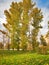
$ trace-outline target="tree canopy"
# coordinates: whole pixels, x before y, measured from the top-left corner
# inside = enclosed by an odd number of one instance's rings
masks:
[[[31,33],[32,35],[31,34],[32,38],[32,42],[31,42],[34,48],[36,47],[36,45],[38,33],[41,27],[42,29],[42,26],[40,24],[42,21],[43,16],[40,8],[39,10],[38,7],[35,7],[35,3],[34,3],[30,0],[23,0],[23,1],[18,3],[16,2],[12,2],[12,4],[10,6],[9,10],[5,10],[4,12],[6,17],[7,22],[8,23],[3,25],[9,30],[9,31],[11,35],[10,39],[11,37],[11,45],[13,49],[16,48],[17,48],[18,51],[21,45],[21,48],[26,49],[27,45],[26,47],[27,43],[31,43],[29,42],[28,41],[28,37],[27,32],[30,32],[30,30],[28,31],[30,25],[32,25],[33,29]],[[32,22],[31,24],[29,23]],[[32,21],[32,19],[33,19],[33,20]]]

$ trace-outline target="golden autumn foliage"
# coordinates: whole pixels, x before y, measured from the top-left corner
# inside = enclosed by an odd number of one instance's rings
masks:
[[[32,43],[32,44],[35,48],[36,44],[36,41],[34,40],[37,40],[38,33],[40,28],[42,28],[40,24],[42,20],[43,16],[40,8],[39,10],[37,7],[33,7],[35,6],[35,2],[34,4],[31,0],[23,0],[23,1],[18,3],[16,2],[12,2],[12,4],[10,6],[9,10],[5,10],[4,12],[6,17],[7,22],[8,23],[3,25],[8,29],[11,34],[11,44],[13,49],[16,48],[19,50],[20,46],[21,43],[22,45],[22,47],[23,49],[27,47],[27,43],[29,43],[28,38],[27,36],[27,32],[30,32],[29,27],[31,25],[33,26],[31,27],[35,27],[34,28],[31,33],[32,33],[32,42],[29,42]],[[32,22],[34,24],[29,24],[32,20]],[[32,19],[32,17],[33,18],[33,22]],[[7,26],[7,24],[8,24],[8,25]],[[17,46],[18,46],[18,47],[17,48]]]

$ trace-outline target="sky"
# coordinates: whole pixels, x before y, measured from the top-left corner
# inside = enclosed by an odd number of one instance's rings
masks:
[[[42,11],[44,16],[42,23],[43,28],[40,32],[41,34],[45,34],[47,31],[47,22],[49,19],[49,0],[33,0],[33,2],[36,2],[36,5],[39,9],[40,7]],[[0,0],[0,29],[6,29],[4,28],[3,28],[2,23],[4,22],[5,24],[6,20],[4,13],[4,10],[8,9],[7,10],[10,8],[10,5],[12,1],[14,1],[18,2],[23,0]]]

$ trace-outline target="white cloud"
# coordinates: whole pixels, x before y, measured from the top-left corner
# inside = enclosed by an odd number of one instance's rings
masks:
[[[3,24],[1,23],[6,23],[6,19],[4,18],[0,18],[0,23]]]
[[[43,20],[41,24],[43,27],[43,29],[41,29],[40,34],[44,34],[43,35],[47,33],[48,29],[47,26],[48,28],[47,23],[49,20],[49,9],[45,8],[42,8],[43,16]]]
[[[48,29],[47,29],[47,22],[49,21],[49,0],[46,1],[46,3],[44,3],[43,1],[40,0],[34,0],[34,2],[36,2],[36,4],[38,8],[41,8],[42,12],[43,12],[43,16],[44,16],[42,23],[41,23],[43,27],[43,29],[41,29],[40,34],[46,34],[46,33]],[[43,6],[43,3],[45,6]],[[42,3],[41,2],[42,2]]]
[[[12,1],[17,1],[18,2],[22,0],[6,0],[8,1],[4,0],[3,1],[1,0],[0,1],[0,20],[1,22],[0,23],[5,23],[6,22],[4,12],[4,10],[9,9],[10,5]]]
[[[5,1],[5,0],[4,1],[0,0],[0,17],[4,17],[4,11],[5,9],[9,9],[10,5],[12,1],[17,1],[18,2],[22,0],[9,0]]]

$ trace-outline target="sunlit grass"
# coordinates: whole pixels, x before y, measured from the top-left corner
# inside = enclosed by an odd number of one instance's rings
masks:
[[[49,55],[43,55],[36,53],[30,52],[26,51],[28,52],[24,51],[8,51],[2,50],[4,51],[0,51],[0,65],[49,65]]]

